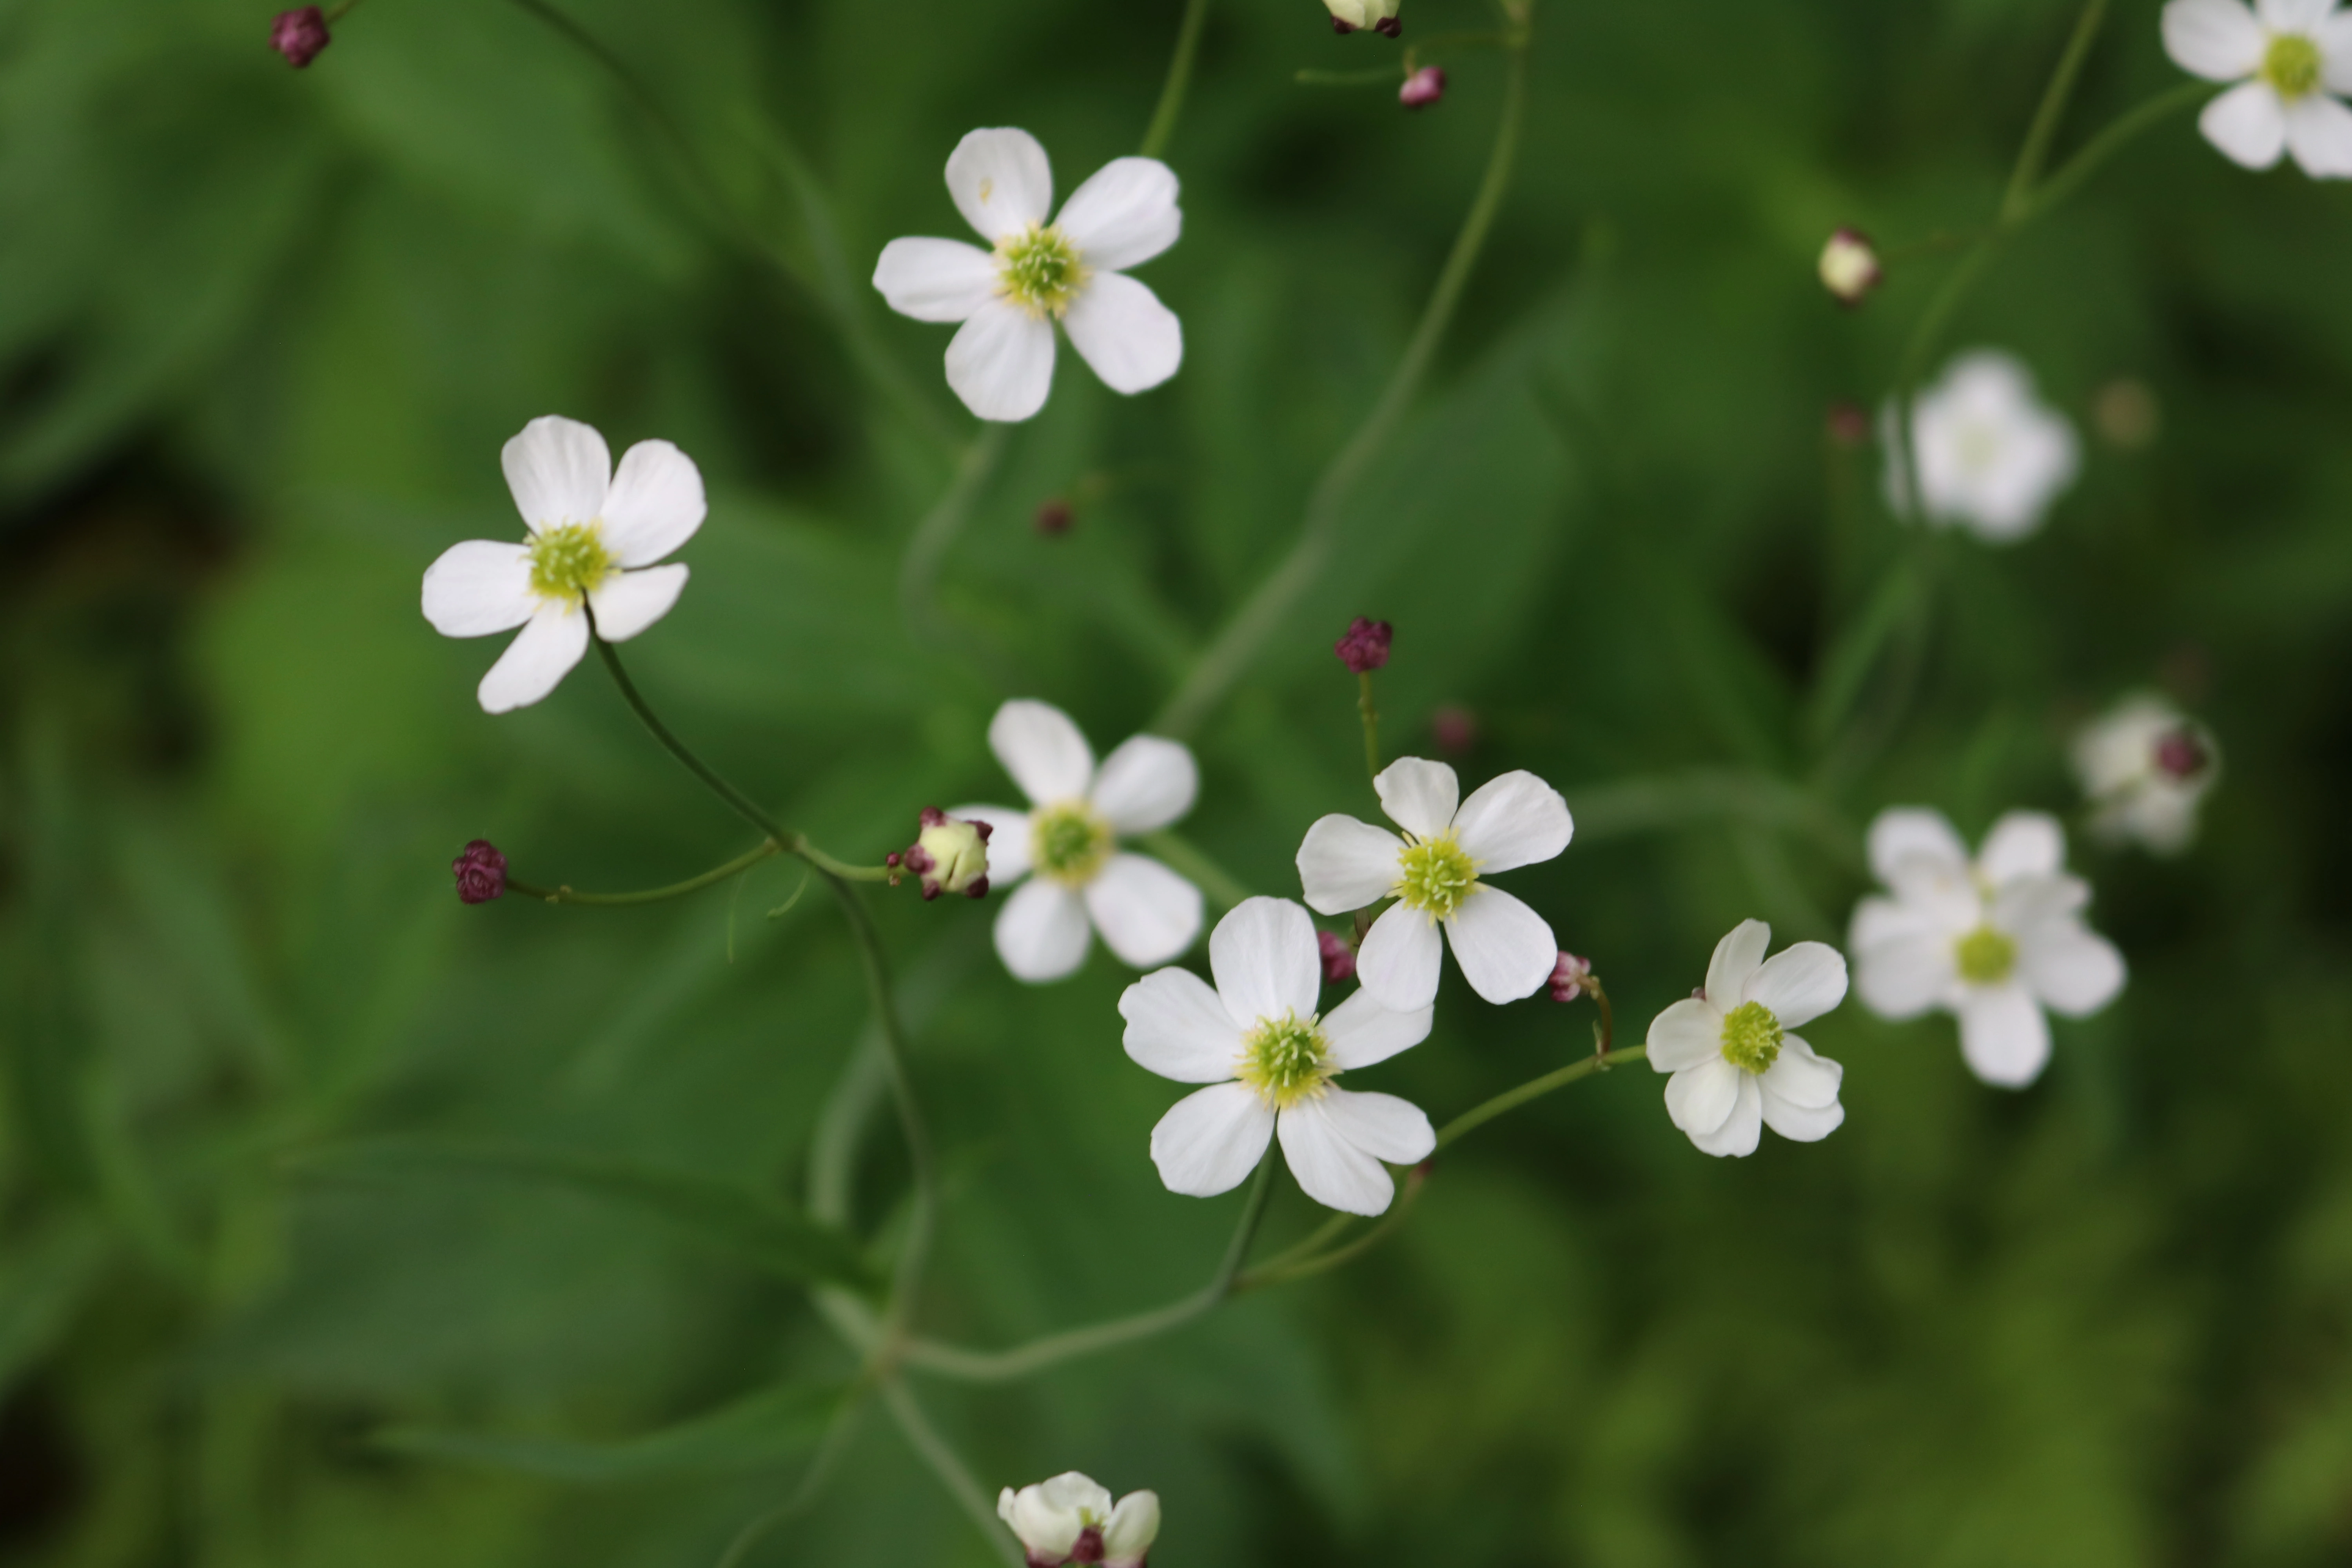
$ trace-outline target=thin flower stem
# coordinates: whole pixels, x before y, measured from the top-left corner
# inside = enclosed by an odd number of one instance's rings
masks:
[[[1435,1148],[1440,1151],[1480,1126],[1520,1106],[1591,1075],[1646,1058],[1646,1046],[1634,1046],[1587,1058],[1500,1094],[1458,1117],[1437,1132]]]
[[[933,1469],[944,1487],[988,1542],[994,1553],[1011,1568],[1025,1568],[1026,1554],[995,1514],[982,1489],[930,1422],[903,1380],[893,1378],[882,1385],[882,1399],[915,1452]]]
[[[1247,1273],[1238,1284],[1239,1290],[1257,1289],[1311,1278],[1344,1265],[1385,1240],[1404,1223],[1427,1181],[1428,1170],[1426,1163],[1413,1167],[1407,1174],[1402,1189],[1385,1214],[1365,1233],[1345,1245],[1288,1263],[1278,1260]],[[1336,1216],[1350,1222],[1350,1216]]]
[[[2109,0],[2088,0],[2048,86],[2013,170],[2000,214],[2004,223],[2022,216],[2031,200],[2082,68],[2105,18]]]
[[[1404,73],[1397,66],[1347,71],[1306,68],[1296,70],[1293,79],[1296,84],[1322,87],[1352,87],[1386,86],[1399,81]]]
[[[1359,706],[1364,734],[1365,752],[1369,774],[1376,784],[1381,771],[1381,754],[1378,739],[1380,714],[1375,704],[1371,673],[1368,670],[1360,673],[1360,696]]]
[[[684,881],[646,891],[621,894],[594,894],[580,892],[566,885],[549,889],[510,877],[506,885],[510,891],[554,904],[570,904],[586,907],[624,907],[651,904],[683,897],[724,881],[783,851],[784,846],[772,837],[759,847],[718,868]]]
[[[1171,829],[1160,829],[1137,840],[1228,910],[1254,895],[1248,888],[1192,843]]]
[[[2028,221],[2062,204],[2110,158],[2141,134],[2182,110],[2205,101],[2215,93],[2212,84],[2192,79],[2141,103],[2108,125],[2036,190],[2019,223]]]
[[[1503,108],[1481,185],[1411,342],[1370,417],[1324,470],[1308,500],[1299,537],[1284,561],[1228,621],[1152,723],[1152,732],[1186,740],[1244,674],[1297,600],[1319,578],[1331,555],[1346,503],[1364,473],[1383,449],[1418,394],[1508,190],[1520,137],[1528,92],[1528,39],[1524,28],[1512,35]]]
[[[864,1408],[863,1388],[856,1388],[845,1399],[827,1426],[816,1454],[786,1500],[751,1520],[738,1531],[714,1568],[738,1568],[757,1544],[778,1525],[806,1510],[817,1498],[856,1429],[857,1414]]]
[[[1001,460],[1009,439],[1010,425],[991,424],[966,447],[946,489],[917,526],[902,559],[899,587],[902,614],[910,631],[920,640],[935,640],[940,627],[936,599],[936,583],[946,555],[970,515],[978,494]]]
[[[1141,157],[1160,158],[1173,133],[1185,100],[1209,7],[1209,0],[1189,0],[1180,26],[1178,40],[1157,106],[1140,147]]]

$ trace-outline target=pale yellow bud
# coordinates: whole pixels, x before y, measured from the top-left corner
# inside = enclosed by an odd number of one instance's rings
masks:
[[[1819,268],[1820,279],[1833,297],[1848,307],[1858,305],[1881,280],[1883,274],[1879,257],[1864,235],[1849,228],[1840,228],[1831,237],[1820,258]]]

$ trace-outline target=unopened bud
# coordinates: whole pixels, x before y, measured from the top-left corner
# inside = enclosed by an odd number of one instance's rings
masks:
[[[1832,405],[1826,413],[1824,424],[1827,436],[1839,446],[1850,449],[1859,448],[1869,443],[1872,436],[1872,425],[1869,414],[1859,405],[1850,401],[1840,401]]]
[[[1397,16],[1399,0],[1323,0],[1331,16],[1335,31],[1344,34],[1366,27],[1393,38],[1401,34],[1401,24]]]
[[[1382,668],[1389,660],[1392,640],[1391,624],[1359,616],[1354,618],[1346,633],[1334,646],[1335,654],[1353,673],[1366,674]]]
[[[478,839],[469,842],[451,864],[460,900],[469,905],[491,901],[502,896],[507,883],[507,858],[487,840]]]
[[[988,889],[987,843],[992,830],[990,824],[952,818],[936,807],[925,807],[920,815],[921,830],[917,842],[895,859],[895,863],[919,877],[924,899],[935,900],[942,891],[965,894],[975,899],[984,897]]]
[[[1071,503],[1063,498],[1054,497],[1041,503],[1034,515],[1034,526],[1036,532],[1045,537],[1058,537],[1067,533],[1075,522],[1075,513]]]
[[[315,5],[278,13],[271,26],[270,46],[298,69],[306,67],[331,42],[331,36],[320,9]]]
[[[1433,65],[1422,68],[1408,77],[1400,89],[1399,100],[1407,109],[1419,109],[1436,103],[1444,97],[1447,78],[1443,68]]]
[[[2205,773],[2212,763],[2211,752],[2197,733],[2183,727],[2158,739],[2154,750],[2155,765],[2163,773],[2182,783],[2190,782]]]
[[[1336,984],[1353,979],[1357,973],[1357,955],[1346,940],[1329,931],[1318,931],[1318,942],[1326,983]]]
[[[1852,228],[1840,228],[1832,235],[1820,258],[1819,273],[1822,284],[1835,299],[1849,308],[1859,305],[1882,279],[1883,272],[1878,255],[1865,236]]]
[[[1468,752],[1477,742],[1479,728],[1475,716],[1466,709],[1454,704],[1438,709],[1432,716],[1431,723],[1433,741],[1438,750],[1446,754],[1458,756]]]
[[[1576,1000],[1584,991],[1591,974],[1591,962],[1562,950],[1559,954],[1549,984],[1550,996],[1557,1002],[1565,1004]]]

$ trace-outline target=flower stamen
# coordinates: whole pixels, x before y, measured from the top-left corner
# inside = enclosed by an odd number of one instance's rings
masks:
[[[1981,925],[1957,941],[1955,947],[1955,962],[1961,978],[1969,984],[1981,985],[1998,984],[2007,980],[2014,970],[2018,948],[2014,939],[1989,925]]]
[[[1409,908],[1427,912],[1434,921],[1452,917],[1477,884],[1477,863],[1460,847],[1452,830],[1435,837],[1411,843],[1399,857],[1400,872],[1392,894]]]
[[[2317,43],[2309,37],[2296,34],[2277,34],[2271,38],[2259,75],[2284,100],[2292,103],[2319,89],[2325,70],[2325,57]]]
[[[1077,249],[1058,226],[1033,224],[1027,229],[999,240],[995,247],[999,268],[999,292],[1036,319],[1062,317],[1091,276]]]
[[[579,523],[567,523],[538,532],[529,545],[531,591],[544,600],[575,605],[620,568],[602,542],[600,525],[594,521]]]
[[[1085,800],[1073,800],[1041,808],[1032,819],[1032,859],[1039,873],[1066,887],[1079,888],[1093,880],[1113,852],[1116,841],[1110,825]]]
[[[1295,1013],[1286,1013],[1280,1019],[1264,1018],[1243,1037],[1243,1057],[1234,1072],[1237,1079],[1255,1090],[1266,1105],[1280,1111],[1302,1101],[1320,1098],[1335,1070],[1330,1064],[1330,1048],[1313,1015],[1302,1022]]]
[[[1782,1047],[1786,1033],[1774,1013],[1761,1004],[1753,1001],[1743,1004],[1725,1016],[1720,1049],[1724,1059],[1750,1075],[1761,1075],[1775,1063]]]

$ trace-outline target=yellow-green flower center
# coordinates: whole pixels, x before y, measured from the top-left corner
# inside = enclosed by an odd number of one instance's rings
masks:
[[[1256,1091],[1267,1106],[1285,1110],[1302,1100],[1319,1097],[1332,1074],[1328,1043],[1312,1017],[1303,1021],[1288,1012],[1279,1019],[1262,1019],[1243,1039],[1244,1055],[1235,1077]]]
[[[1451,916],[1476,886],[1477,863],[1460,847],[1451,830],[1438,837],[1410,844],[1400,856],[1400,872],[1393,894],[1409,908],[1426,911],[1438,920]]]
[[[619,568],[603,542],[598,522],[566,523],[542,531],[533,537],[529,547],[531,590],[543,599],[576,602]]]
[[[1727,1015],[1722,1034],[1721,1053],[1726,1061],[1752,1075],[1760,1075],[1772,1066],[1781,1050],[1785,1033],[1775,1014],[1759,1003],[1748,1001]]]
[[[2015,940],[1989,925],[1982,925],[1958,940],[1955,948],[1956,963],[1961,978],[1969,984],[1982,985],[2000,984],[2009,978],[2014,967],[2017,954]]]
[[[2316,42],[2307,36],[2283,34],[2273,36],[2259,74],[2283,98],[2292,102],[2319,89],[2325,69],[2325,58]]]
[[[1092,880],[1113,852],[1115,839],[1109,825],[1085,801],[1070,801],[1048,806],[1036,812],[1032,820],[1032,858],[1040,874],[1071,888],[1079,887]]]
[[[998,241],[996,247],[1000,278],[1000,291],[1036,318],[1063,316],[1090,275],[1078,252],[1059,227],[1034,224],[1026,230]]]

